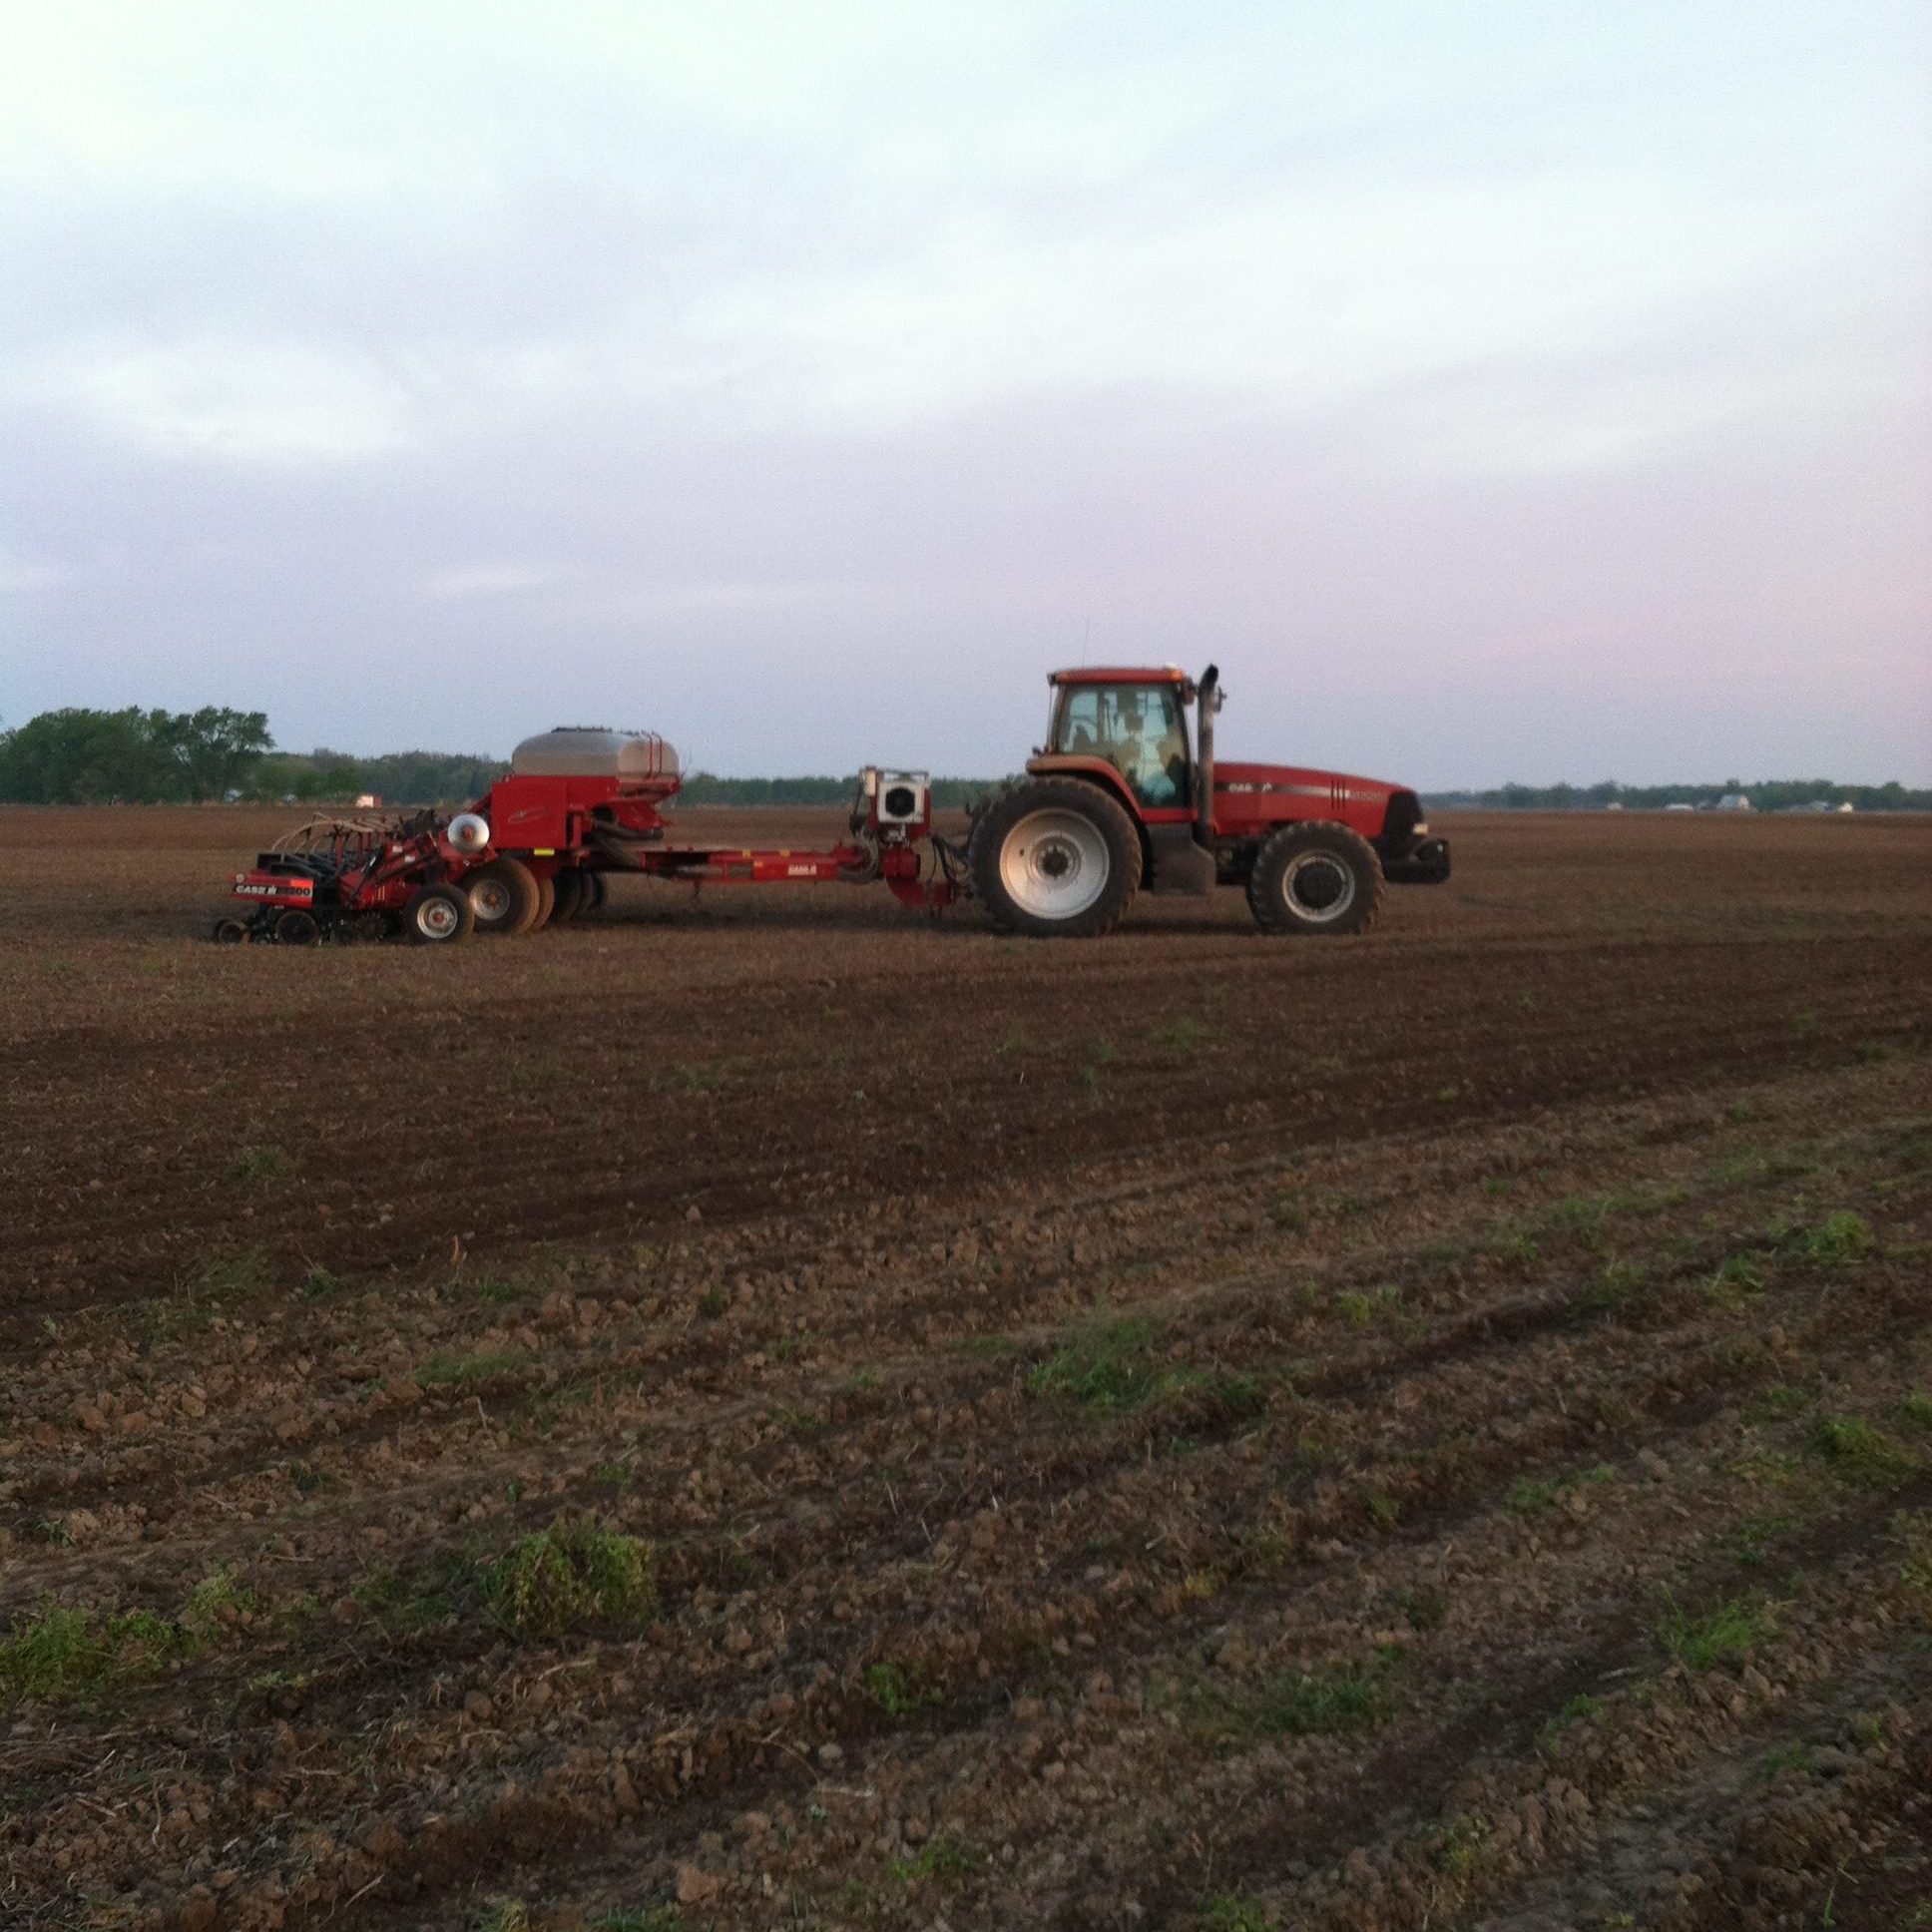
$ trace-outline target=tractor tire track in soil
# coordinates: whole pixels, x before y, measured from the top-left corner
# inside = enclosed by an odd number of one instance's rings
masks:
[[[1370,941],[1273,945],[1210,908],[1156,903],[1109,943],[1046,949],[897,919],[858,893],[776,894],[720,905],[636,887],[599,924],[462,954],[218,952],[187,937],[242,814],[153,812],[56,818],[92,877],[136,865],[160,916],[147,931],[77,894],[37,814],[0,814],[4,1039],[16,1187],[0,1209],[0,1923],[97,1927],[1313,1926],[1901,1924],[1932,1904],[1926,1659],[1932,1644],[1932,1120],[1927,1071],[1932,839],[1924,825],[1472,819],[1450,888],[1397,895]],[[501,1566],[556,1524],[650,1553],[654,1601],[519,1624]]]

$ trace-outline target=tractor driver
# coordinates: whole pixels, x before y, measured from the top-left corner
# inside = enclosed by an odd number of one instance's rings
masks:
[[[1117,701],[1116,724],[1105,753],[1121,772],[1138,798],[1145,804],[1159,807],[1177,802],[1186,768],[1186,745],[1171,714],[1159,747],[1150,742],[1140,698],[1132,691],[1123,693]]]

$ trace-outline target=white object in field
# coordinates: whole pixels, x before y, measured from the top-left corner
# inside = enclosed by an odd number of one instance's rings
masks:
[[[474,853],[482,850],[488,846],[491,834],[488,822],[482,815],[470,812],[457,814],[450,822],[447,835],[449,843],[459,852]]]
[[[365,792],[357,795],[355,802],[356,808],[379,808],[382,802],[379,795],[371,792]]]
[[[1749,797],[1741,792],[1724,793],[1716,802],[1715,809],[1726,811],[1750,811],[1752,807]]]
[[[880,770],[872,774],[872,790],[877,800],[877,820],[882,825],[921,825],[927,816],[930,782],[929,774],[924,772],[895,772]]]
[[[597,727],[559,727],[523,740],[512,753],[511,767],[513,774],[536,776],[592,776],[639,780],[680,776],[677,750],[655,732],[623,732]]]

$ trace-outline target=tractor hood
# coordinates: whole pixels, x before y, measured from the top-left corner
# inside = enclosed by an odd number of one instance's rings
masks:
[[[1214,775],[1215,794],[1274,794],[1329,803],[1385,806],[1389,797],[1398,787],[1388,781],[1307,767],[1216,760]]]

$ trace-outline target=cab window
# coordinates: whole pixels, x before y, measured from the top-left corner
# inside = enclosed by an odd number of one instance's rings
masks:
[[[1189,754],[1182,710],[1176,693],[1169,686],[1071,686],[1063,688],[1053,748],[1057,753],[1103,757],[1116,767],[1142,804],[1154,807],[1186,804],[1189,790]]]

